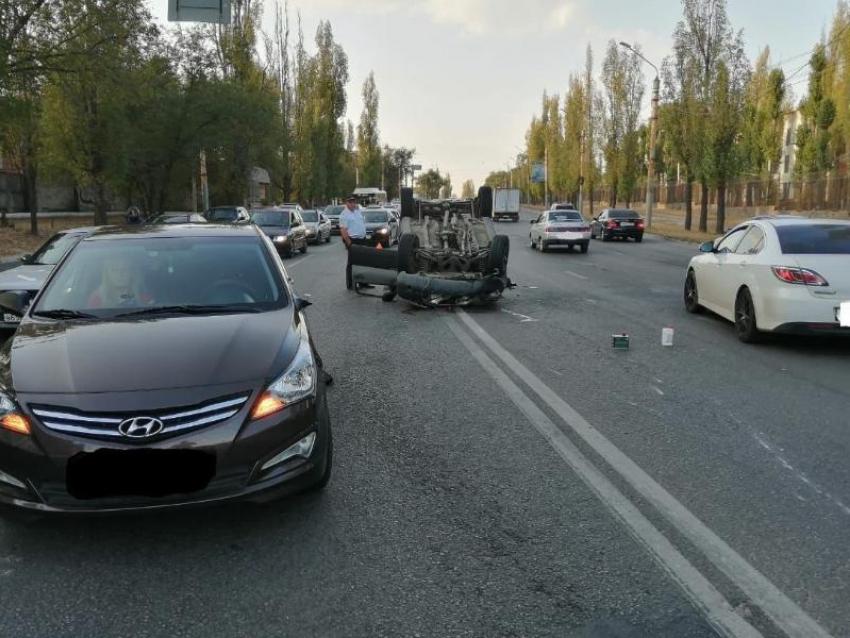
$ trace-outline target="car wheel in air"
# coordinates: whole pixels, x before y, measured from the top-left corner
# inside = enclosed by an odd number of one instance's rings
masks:
[[[739,340],[745,343],[755,343],[761,340],[761,334],[758,329],[755,309],[750,291],[746,287],[739,292],[735,305],[735,327]]]
[[[493,192],[492,188],[485,186],[479,187],[478,196],[478,209],[480,218],[491,218],[493,213]]]
[[[401,189],[401,214],[402,218],[414,218],[414,205],[415,207],[414,193],[413,189],[405,187]]]
[[[699,297],[696,276],[694,271],[690,270],[687,274],[684,289],[684,303],[686,311],[692,314],[700,314],[704,309],[699,303]]]
[[[490,250],[488,268],[490,272],[496,271],[500,277],[505,277],[507,274],[507,266],[510,246],[508,236],[504,235],[496,235],[493,240],[490,246]]]
[[[401,236],[398,249],[398,271],[413,274],[417,273],[416,258],[416,252],[419,248],[420,244],[418,235],[410,233],[406,233]]]

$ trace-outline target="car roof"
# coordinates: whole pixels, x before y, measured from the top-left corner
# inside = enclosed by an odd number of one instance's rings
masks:
[[[252,225],[238,226],[240,225],[212,224],[180,224],[128,227],[105,227],[97,230],[89,235],[84,241],[97,241],[142,238],[208,237],[243,237],[249,235],[258,236],[259,231]]]
[[[764,216],[754,218],[750,221],[761,221],[766,222],[774,226],[788,226],[801,225],[824,224],[834,224],[850,226],[850,221],[825,218],[809,218],[797,216],[775,216],[771,217]]]

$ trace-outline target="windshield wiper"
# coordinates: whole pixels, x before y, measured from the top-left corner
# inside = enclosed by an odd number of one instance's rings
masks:
[[[115,318],[163,315],[174,314],[194,315],[217,314],[246,313],[258,313],[263,311],[256,307],[240,305],[175,305],[173,306],[168,306],[149,308],[116,315]]]
[[[68,309],[56,309],[54,310],[33,312],[33,316],[59,320],[82,319],[100,319],[98,316],[82,312]]]

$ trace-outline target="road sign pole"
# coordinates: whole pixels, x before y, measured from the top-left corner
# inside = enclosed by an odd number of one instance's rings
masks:
[[[200,170],[203,205],[204,211],[205,213],[209,211],[209,192],[207,171],[205,151],[201,151],[200,156]]]

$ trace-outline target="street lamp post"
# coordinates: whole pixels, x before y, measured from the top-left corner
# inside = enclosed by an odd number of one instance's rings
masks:
[[[657,130],[658,110],[660,86],[659,73],[658,68],[639,52],[626,42],[620,42],[621,46],[629,50],[654,69],[656,74],[653,83],[653,89],[651,106],[650,133],[648,159],[646,200],[646,222],[647,228],[652,228],[653,193],[653,189],[655,177],[655,150]]]

